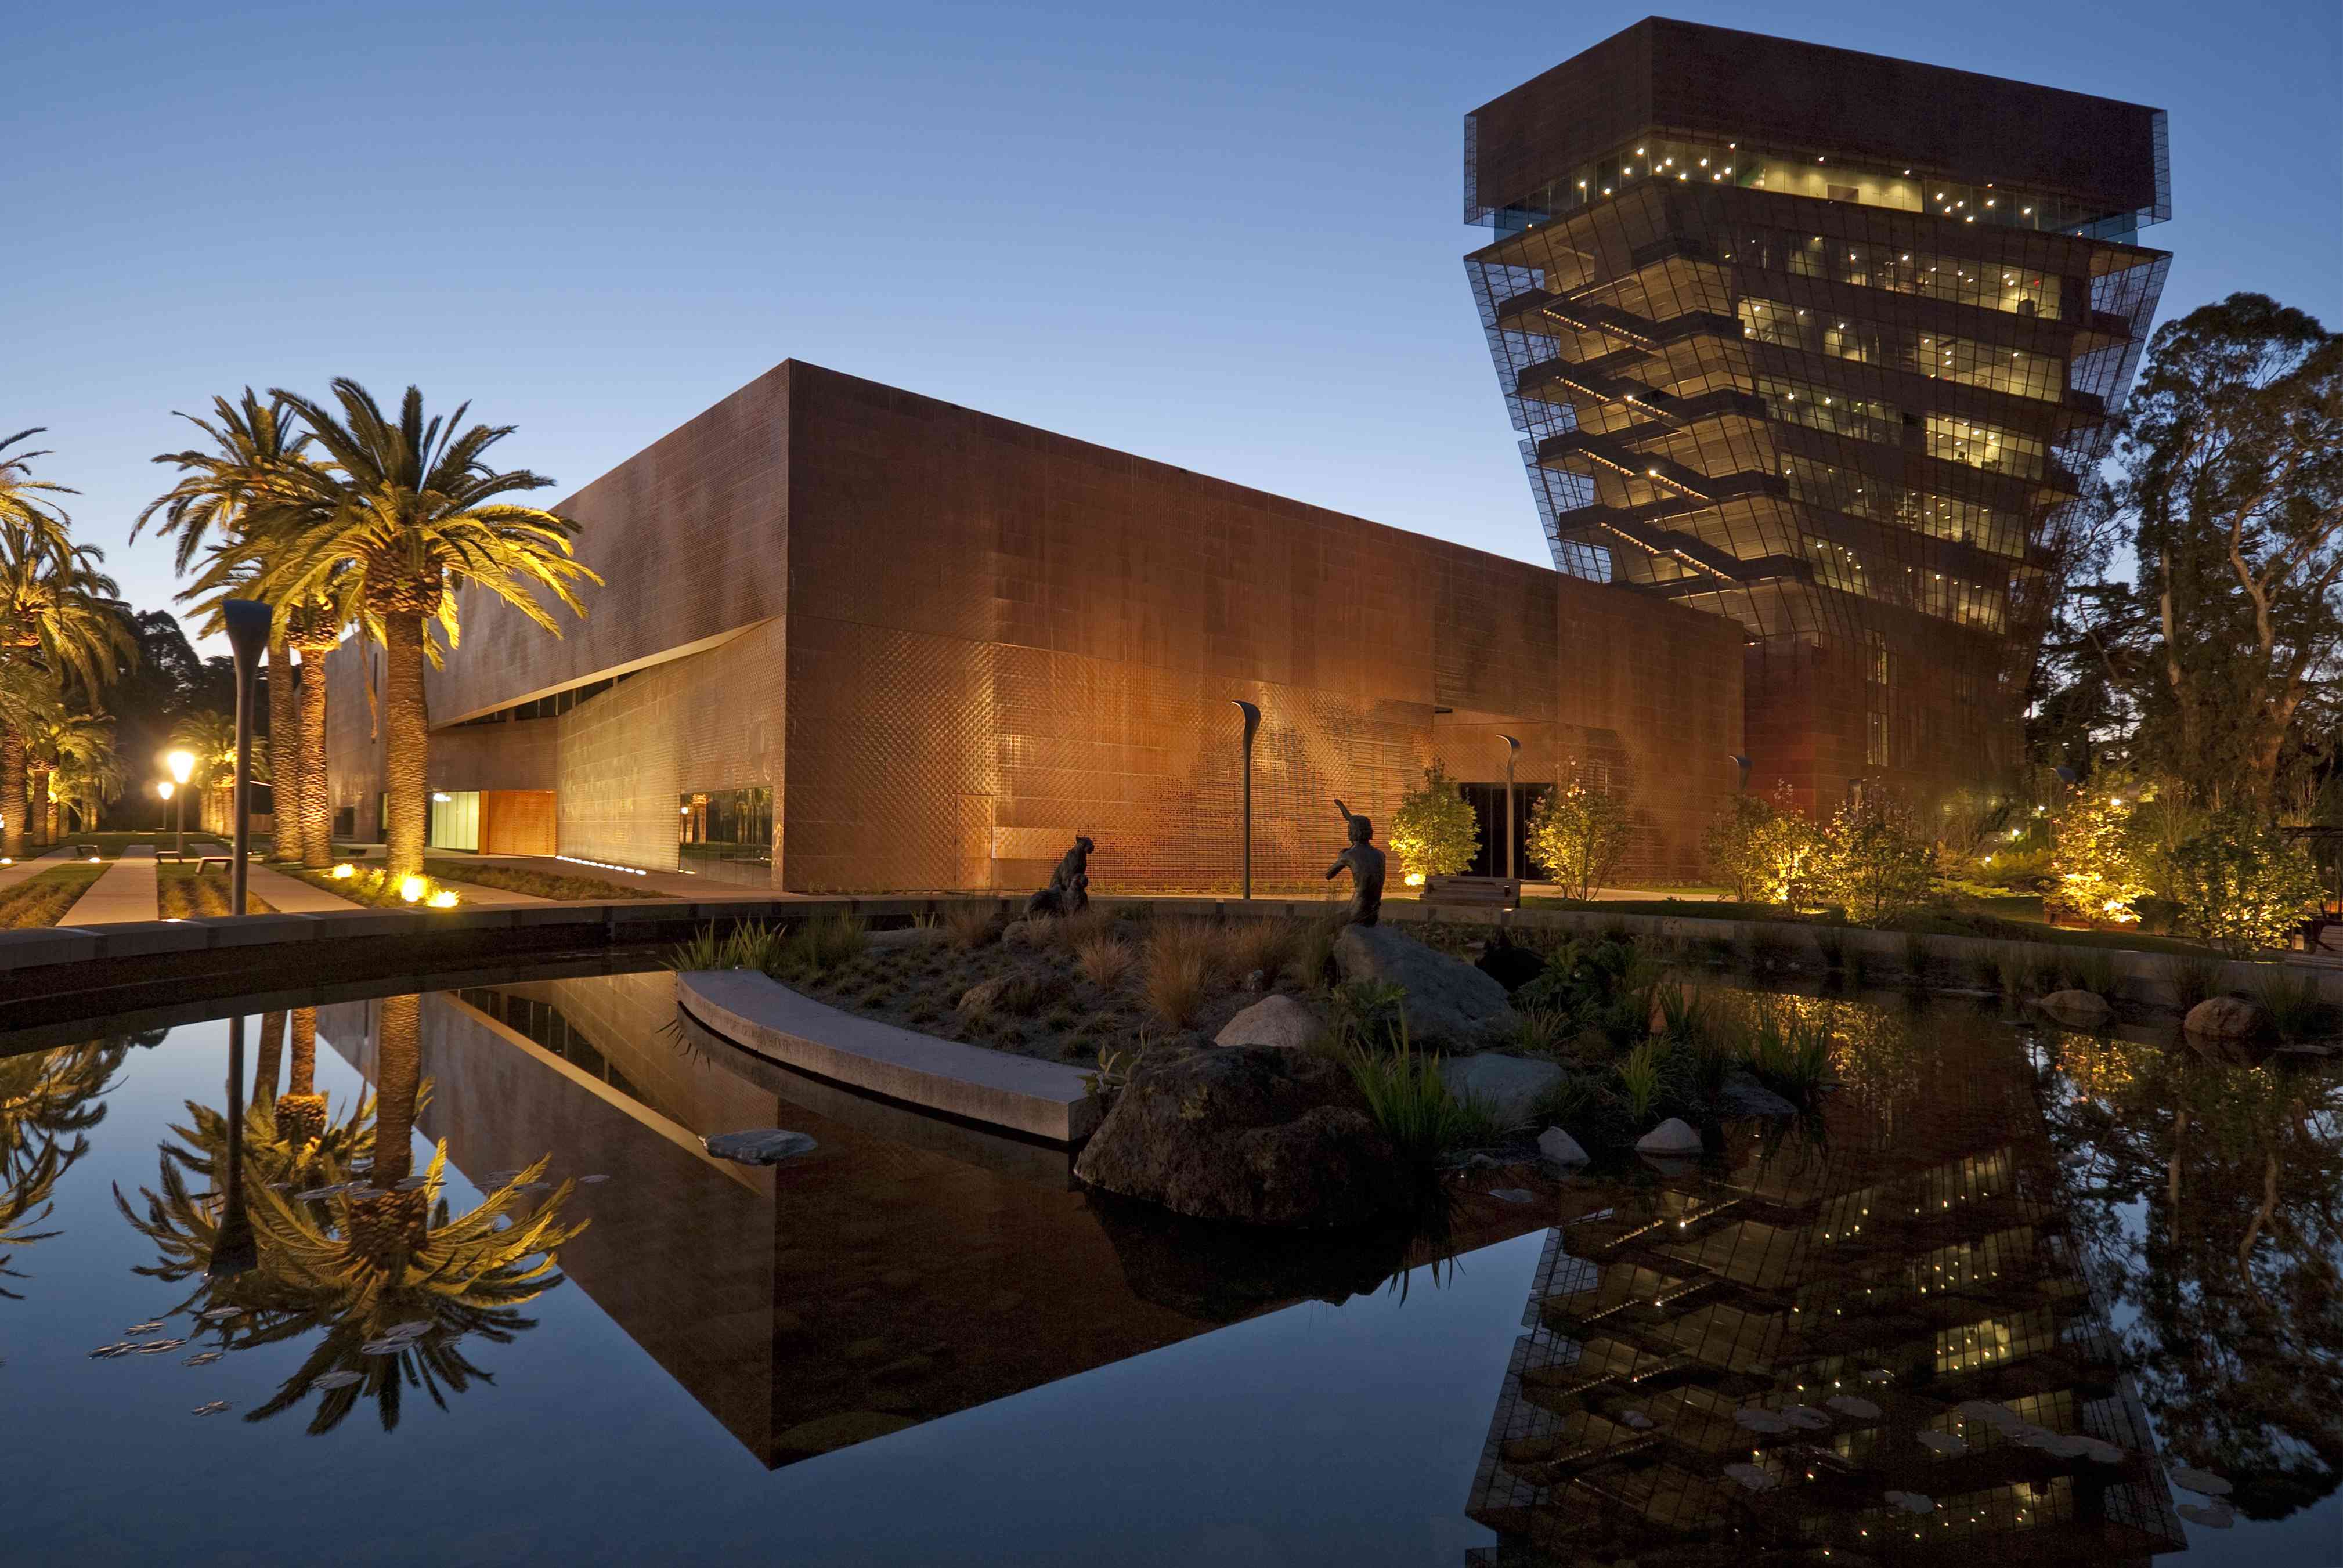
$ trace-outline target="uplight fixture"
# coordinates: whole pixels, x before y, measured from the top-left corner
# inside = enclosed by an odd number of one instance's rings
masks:
[[[399,886],[399,896],[403,901],[412,903],[420,901],[427,890],[427,885],[424,878],[415,875],[404,877]]]
[[[333,867],[330,875],[337,879],[348,879],[356,875],[356,869],[351,863],[344,862]]]

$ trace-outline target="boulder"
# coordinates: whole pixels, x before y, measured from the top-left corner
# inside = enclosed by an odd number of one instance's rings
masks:
[[[2199,1002],[2187,1013],[2183,1027],[2188,1033],[2211,1040],[2249,1040],[2268,1030],[2269,1020],[2255,1001],[2233,996],[2216,996]]]
[[[1502,984],[1476,968],[1436,951],[1385,925],[1362,926],[1345,925],[1334,944],[1334,960],[1344,982],[1391,982],[1404,989],[1406,1017],[1412,1040],[1469,1047],[1513,1030],[1518,1020]]]
[[[1412,1194],[1409,1184],[1346,1068],[1315,1053],[1266,1046],[1238,1046],[1209,1050],[1159,1050],[1143,1059],[1080,1155],[1075,1171],[1091,1185],[1197,1218],[1302,1229],[1335,1229],[1369,1224],[1403,1210]]]
[[[1215,1036],[1214,1043],[1220,1047],[1258,1046],[1296,1049],[1307,1046],[1324,1030],[1322,1023],[1307,1004],[1289,995],[1272,994],[1238,1012]]]
[[[1794,1117],[1799,1114],[1797,1106],[1767,1088],[1745,1072],[1735,1071],[1728,1074],[1719,1091],[1716,1109],[1719,1115],[1729,1117]]]
[[[1040,945],[1041,934],[1037,929],[1036,917],[1016,919],[1005,926],[1001,935],[1001,941],[1005,947],[1021,948]]]
[[[819,1143],[809,1134],[780,1129],[765,1129],[724,1133],[705,1138],[704,1146],[709,1156],[748,1165],[770,1165],[813,1152]]]
[[[1703,1147],[1700,1133],[1680,1119],[1670,1118],[1637,1141],[1634,1148],[1641,1153],[1664,1156],[1699,1154]]]
[[[2093,992],[2076,989],[2068,989],[2051,992],[2036,1000],[2035,1005],[2054,1021],[2074,1028],[2091,1029],[2104,1025],[2112,1015],[2112,1009],[2105,999]]]
[[[1503,1127],[1516,1126],[1528,1120],[1536,1103],[1563,1081],[1563,1070],[1553,1062],[1492,1052],[1446,1057],[1440,1060],[1440,1074],[1453,1097],[1478,1100]]]
[[[1590,1157],[1575,1139],[1562,1128],[1554,1127],[1545,1131],[1537,1141],[1537,1147],[1544,1157],[1559,1164],[1569,1165],[1588,1163]]]
[[[1001,976],[976,982],[961,993],[955,1005],[955,1010],[963,1018],[978,1017],[991,1011],[996,1008],[1009,982],[1009,977]]]

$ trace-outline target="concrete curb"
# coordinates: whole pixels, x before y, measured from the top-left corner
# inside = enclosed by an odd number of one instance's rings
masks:
[[[752,970],[681,972],[676,979],[678,1002],[701,1026],[751,1052],[810,1073],[940,1112],[1070,1145],[1088,1136],[1101,1116],[1101,1102],[1089,1093],[1085,1074],[1075,1069],[916,1032],[826,1006]]]

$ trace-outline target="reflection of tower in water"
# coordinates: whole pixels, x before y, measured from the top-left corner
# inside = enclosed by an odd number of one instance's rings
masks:
[[[1829,1106],[1827,1135],[1768,1140],[1739,1123],[1718,1161],[1648,1162],[1644,1184],[1589,1183],[1565,1197],[1565,1222],[1551,1233],[1496,1407],[1467,1512],[1502,1538],[1477,1563],[1574,1562],[1634,1552],[1645,1563],[1735,1563],[1753,1551],[1790,1551],[1795,1561],[1909,1562],[2137,1563],[2186,1546],[2142,1412],[2116,1365],[2116,1349],[2053,1197],[2058,1168],[2037,1108],[2006,1040],[1926,1041],[1890,1091],[1857,1085]]]

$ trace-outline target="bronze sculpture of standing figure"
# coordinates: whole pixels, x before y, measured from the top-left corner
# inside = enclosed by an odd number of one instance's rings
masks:
[[[1386,871],[1385,855],[1371,843],[1372,827],[1369,818],[1353,813],[1339,798],[1334,801],[1346,824],[1348,845],[1324,874],[1330,880],[1347,869],[1353,876],[1353,890],[1348,918],[1350,923],[1371,927],[1378,924]]]

